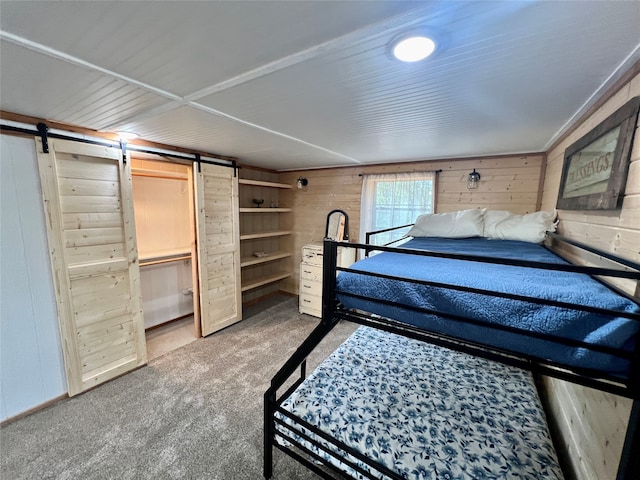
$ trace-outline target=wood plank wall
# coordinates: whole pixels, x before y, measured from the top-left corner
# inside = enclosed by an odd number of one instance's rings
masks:
[[[279,177],[279,182],[295,184],[299,176],[307,178],[309,182],[307,186],[301,189],[296,188],[280,192],[281,204],[294,208],[292,214],[282,218],[281,228],[291,229],[294,233],[284,241],[293,252],[294,275],[281,283],[281,289],[297,295],[299,280],[299,268],[302,246],[309,242],[323,240],[327,212],[337,208],[345,210],[349,216],[350,239],[357,241],[359,233],[360,205],[362,178],[359,174],[392,173],[439,170],[435,212],[446,212],[481,207],[510,210],[515,213],[525,213],[538,210],[541,181],[544,176],[545,154],[491,157],[468,159],[427,161],[396,164],[282,172]],[[474,168],[482,175],[478,190],[467,190],[466,185],[467,176]]]
[[[544,383],[553,413],[553,420],[562,437],[561,449],[567,451],[573,478],[588,480],[614,479],[615,477],[631,405],[630,400],[553,379],[545,379]],[[635,261],[640,263],[640,133],[636,132],[622,210],[613,211],[559,211],[559,232],[572,238]],[[640,95],[640,75],[636,75],[609,98],[604,105],[594,112],[566,138],[548,152],[547,168],[543,191],[542,209],[554,208],[558,193],[565,149],[588,132],[631,98]],[[625,284],[626,290],[637,295],[637,285]]]

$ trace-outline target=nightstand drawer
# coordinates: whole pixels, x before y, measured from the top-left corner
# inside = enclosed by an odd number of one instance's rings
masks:
[[[317,312],[321,312],[322,308],[322,297],[311,295],[305,295],[301,294],[299,298],[299,302],[300,308],[303,308],[313,310]]]
[[[323,245],[318,246],[312,246],[314,247],[307,246],[303,247],[302,254],[302,262],[306,263],[311,265],[322,266],[323,262]]]
[[[322,266],[316,266],[310,265],[306,263],[302,263],[300,266],[300,273],[301,279],[314,281],[317,282],[322,282]]]
[[[304,295],[312,295],[316,296],[321,297],[322,293],[322,283],[306,279],[301,279],[299,292],[301,296]]]

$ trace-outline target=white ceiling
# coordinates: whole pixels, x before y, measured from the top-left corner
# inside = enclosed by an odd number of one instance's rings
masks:
[[[0,1],[0,109],[103,131],[132,130],[147,140],[239,158],[241,163],[279,170],[545,151],[611,84],[640,59],[640,1],[268,1],[234,1],[16,2]],[[389,59],[385,47],[393,37],[414,28],[427,28],[440,45],[434,56],[420,63],[405,64]]]

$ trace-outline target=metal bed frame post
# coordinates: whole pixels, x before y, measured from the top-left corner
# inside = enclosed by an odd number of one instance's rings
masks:
[[[272,439],[274,436],[274,428],[273,413],[275,410],[275,389],[269,388],[264,396],[264,434],[263,447],[264,451],[263,460],[263,475],[265,479],[271,479],[273,472],[273,454]]]
[[[273,474],[273,447],[275,440],[275,422],[274,415],[281,401],[277,397],[277,391],[300,365],[300,378],[294,385],[300,384],[306,375],[306,358],[318,344],[333,328],[337,323],[333,317],[332,313],[335,309],[336,299],[336,280],[335,275],[324,275],[323,281],[322,320],[301,345],[274,376],[269,387],[264,395],[264,437],[263,444],[264,452],[263,473],[264,479],[270,479]],[[324,243],[323,264],[325,271],[335,272],[337,263],[337,242],[325,239]]]
[[[618,468],[616,480],[636,480],[640,478],[640,400],[635,399],[633,402],[626,433],[622,452]]]
[[[635,480],[640,479],[640,338],[636,343],[629,378],[629,384],[633,400],[632,407],[629,417],[625,438],[616,476],[616,480]],[[619,258],[614,255],[586,245],[554,232],[547,232],[548,236],[553,239],[578,248],[632,269],[638,272],[638,263]],[[611,285],[606,285],[610,288],[620,294],[630,297],[632,296]]]
[[[264,451],[263,474],[265,479],[271,478],[273,471],[273,452],[272,448],[275,440],[275,424],[274,415],[279,405],[287,394],[283,395],[281,398],[277,398],[277,390],[288,380],[298,367],[300,367],[300,378],[294,382],[293,386],[288,389],[292,391],[303,381],[306,374],[306,360],[308,356],[316,347],[320,342],[335,326],[335,322],[326,321],[321,321],[300,346],[291,356],[275,375],[272,380],[270,386],[264,394],[264,411],[265,415],[264,424],[264,441],[263,445]]]
[[[617,472],[616,480],[636,480],[640,478],[640,337],[636,342],[634,349],[634,356],[631,367],[629,384],[632,388],[633,400],[632,406],[628,422],[623,446]]]
[[[337,260],[338,242],[325,238],[323,244],[323,271],[322,304],[322,322],[330,322],[331,318],[336,306],[336,275],[331,272],[336,272],[337,264]]]

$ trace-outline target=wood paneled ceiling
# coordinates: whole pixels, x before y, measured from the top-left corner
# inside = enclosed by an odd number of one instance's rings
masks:
[[[241,163],[280,170],[545,151],[598,97],[640,59],[640,2],[636,1],[266,1],[184,1],[0,2],[0,109],[103,131],[132,130],[146,140],[240,158]],[[405,64],[390,59],[385,49],[393,37],[416,28],[428,29],[440,45],[436,54],[421,63]]]

